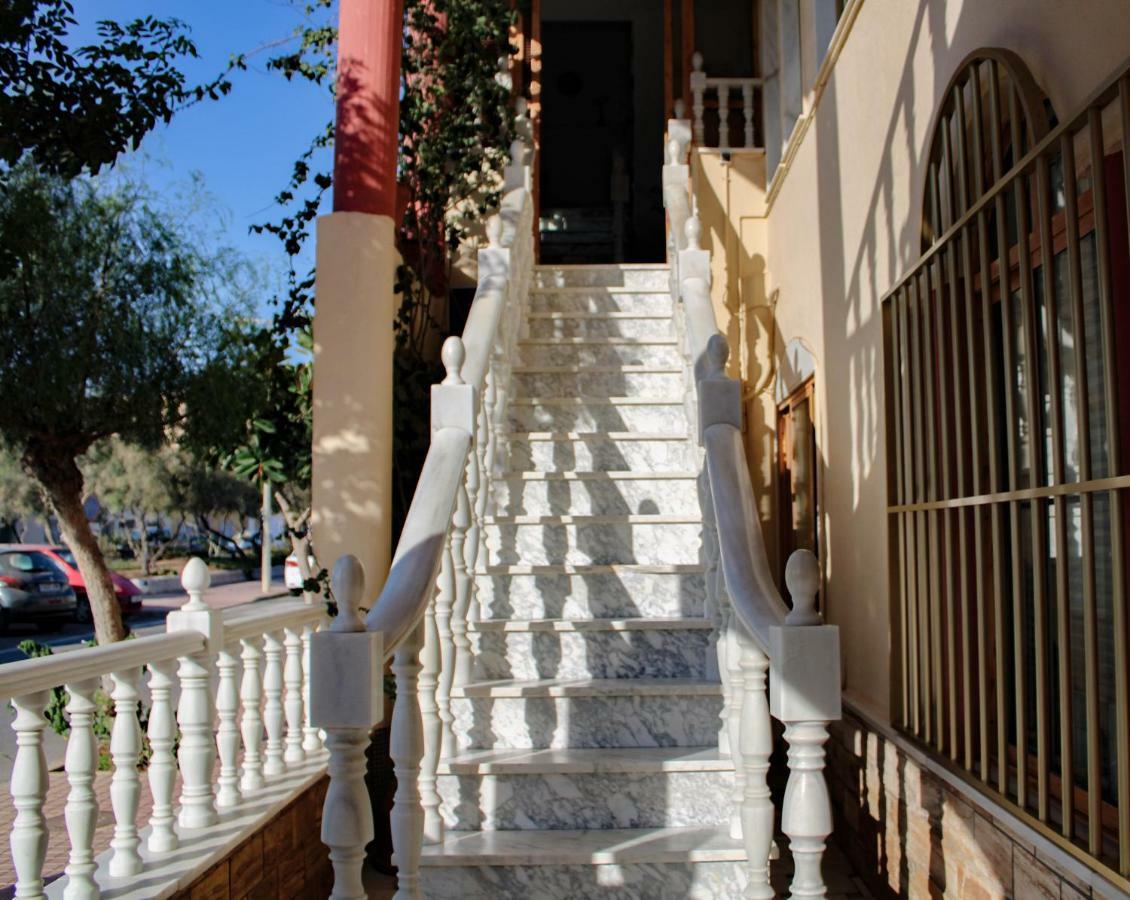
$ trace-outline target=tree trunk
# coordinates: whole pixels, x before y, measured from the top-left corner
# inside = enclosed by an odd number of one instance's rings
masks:
[[[142,517],[140,521],[140,563],[143,574],[147,576],[151,575],[151,566],[148,542],[148,531],[146,518]]]
[[[95,634],[100,645],[106,645],[124,639],[126,635],[109,571],[85,514],[82,501],[83,485],[82,475],[73,457],[55,458],[45,452],[35,453],[30,448],[25,457],[25,463],[32,474],[45,488],[65,541],[74,555],[85,584],[95,626]]]

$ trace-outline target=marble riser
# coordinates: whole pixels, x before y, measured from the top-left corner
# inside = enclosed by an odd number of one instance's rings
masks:
[[[515,439],[510,442],[510,468],[515,471],[697,471],[701,465],[696,452],[688,440],[642,440],[587,437],[575,440],[535,440]]]
[[[571,565],[640,564],[647,565],[700,563],[702,559],[701,541],[702,527],[700,523],[659,523],[653,524],[506,524],[485,526],[489,565]]]
[[[460,749],[642,747],[670,746],[699,747],[717,743],[722,703],[720,695],[662,695],[551,697],[456,697],[451,700],[455,719],[455,733]]]
[[[664,366],[674,368],[684,364],[676,345],[666,344],[561,344],[528,344],[519,347],[519,360],[521,365],[534,366],[549,366],[582,365],[586,366],[635,365]]]
[[[534,270],[533,286],[538,289],[558,287],[578,287],[593,286],[616,287],[660,291],[669,289],[670,279],[669,269],[665,268],[639,269],[596,266],[581,268],[574,267],[566,269],[549,267],[539,267]]]
[[[528,900],[676,900],[733,900],[742,896],[747,883],[746,862],[728,862],[607,864],[588,866],[424,866],[421,870],[421,889],[428,900],[502,900],[507,897]]]
[[[684,375],[681,371],[669,372],[640,372],[514,373],[515,396],[526,397],[562,397],[566,398],[589,397],[597,398],[614,397],[624,397],[664,399],[679,396],[685,391]]]
[[[510,479],[494,481],[493,489],[495,513],[503,515],[603,515],[647,513],[698,515],[701,511],[697,479],[639,479],[635,478],[587,479],[527,480]]]
[[[669,433],[683,433],[688,431],[687,416],[683,404],[612,404],[599,402],[571,404],[541,404],[536,403],[510,404],[509,411],[509,430],[522,432],[539,431],[574,432],[593,431]]]
[[[545,830],[671,827],[717,825],[728,824],[734,801],[734,777],[731,771],[631,774],[438,775],[438,784],[446,826],[453,830]]]
[[[622,678],[655,677],[701,678],[705,676],[705,663],[709,634],[707,630],[628,630],[620,631],[548,632],[506,632],[488,631],[477,634],[476,680],[568,678]]]
[[[628,292],[602,293],[598,287],[591,292],[567,291],[540,291],[530,295],[530,309],[534,312],[573,312],[596,313],[627,312],[646,315],[671,315],[673,310],[671,295],[667,292]]]
[[[511,619],[564,618],[568,619],[703,616],[705,597],[705,584],[703,573],[681,573],[663,574],[632,572],[605,572],[588,574],[557,574],[481,575],[477,577],[479,602],[484,619]]]
[[[674,339],[675,333],[672,320],[668,318],[532,318],[528,320],[530,338],[541,339],[556,337],[563,338],[582,338],[595,339],[605,337],[644,339]]]

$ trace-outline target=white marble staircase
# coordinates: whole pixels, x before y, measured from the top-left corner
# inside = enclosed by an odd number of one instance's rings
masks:
[[[741,896],[746,880],[745,849],[729,832],[735,800],[734,765],[718,748],[722,692],[709,661],[711,625],[704,611],[703,524],[697,477],[702,464],[685,408],[688,386],[677,344],[667,266],[621,265],[535,269],[526,337],[519,342],[508,414],[509,469],[495,478],[491,506],[484,521],[487,552],[474,575],[479,615],[468,618],[475,665],[473,681],[451,691],[455,748],[440,758],[437,778],[446,830],[443,842],[424,846],[419,886],[427,898],[725,898]]]

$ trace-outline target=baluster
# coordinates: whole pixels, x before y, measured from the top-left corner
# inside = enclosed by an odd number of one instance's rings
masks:
[[[736,616],[731,613],[719,645],[723,650],[726,668],[723,675],[727,705],[727,719],[726,728],[735,774],[735,805],[730,825],[730,836],[735,839],[742,839],[742,811],[747,773],[743,761],[741,740],[742,730],[741,724],[744,699],[744,678],[742,672],[742,644],[740,638],[741,626]]]
[[[308,754],[315,753],[322,749],[322,742],[318,728],[313,726],[311,718],[311,672],[310,649],[312,636],[316,628],[314,624],[309,623],[303,626],[302,635],[302,648],[304,717],[302,749]]]
[[[262,655],[259,637],[250,637],[241,639],[241,657],[243,668],[240,691],[240,697],[242,709],[240,727],[244,749],[243,766],[240,788],[245,793],[261,789],[264,785],[262,748],[263,723],[260,710],[262,699],[262,688],[260,666]]]
[[[288,766],[300,763],[306,758],[302,747],[303,739],[303,727],[302,641],[300,632],[294,628],[286,628],[285,633],[285,665],[284,669],[286,734],[283,760]]]
[[[440,661],[439,635],[436,624],[435,609],[436,598],[434,594],[428,605],[422,625],[424,632],[419,688],[424,750],[421,764],[420,789],[424,814],[424,843],[442,843],[444,832],[444,823],[440,812],[441,800],[437,790],[437,771],[441,748],[441,723],[436,700]]]
[[[213,731],[214,711],[211,677],[211,648],[219,646],[221,625],[218,615],[204,604],[203,595],[210,583],[210,575],[204,562],[195,557],[186,564],[181,581],[190,599],[181,609],[169,614],[166,620],[169,631],[195,631],[208,637],[204,650],[180,658],[178,672],[181,688],[177,714],[181,735],[178,754],[179,769],[182,777],[181,806],[178,821],[182,828],[206,828],[216,823],[213,777],[216,749],[215,735]]]
[[[769,706],[766,689],[766,676],[769,666],[768,657],[749,637],[736,620],[732,629],[738,635],[734,648],[740,656],[740,677],[733,688],[740,693],[741,712],[740,721],[740,741],[741,763],[744,773],[741,812],[742,839],[746,850],[749,869],[749,880],[745,898],[771,898],[775,896],[769,880],[769,862],[773,839],[774,809],[767,778],[772,750],[772,736]]]
[[[16,874],[15,898],[43,896],[43,868],[48,842],[48,834],[43,808],[48,782],[48,775],[42,743],[43,731],[47,723],[44,714],[50,693],[42,691],[14,698],[12,703],[17,711],[12,728],[16,735],[17,750],[10,783],[10,792],[16,813],[10,834],[11,855]]]
[[[742,84],[743,111],[744,123],[744,146],[747,148],[754,148],[754,85],[748,82]]]
[[[379,635],[367,632],[358,612],[364,589],[364,574],[360,563],[354,556],[344,556],[335,563],[332,576],[333,594],[340,608],[328,630],[317,632],[311,640],[311,723],[325,729],[329,780],[322,819],[321,840],[328,847],[335,878],[330,900],[361,900],[367,896],[361,879],[365,846],[374,836],[373,818],[364,779],[366,766],[365,755],[372,723],[379,721],[383,702],[379,688],[383,659]]]
[[[174,826],[175,820],[173,801],[176,772],[176,762],[173,751],[176,738],[176,729],[172,695],[177,663],[174,659],[151,663],[149,684],[151,703],[148,725],[148,735],[151,751],[147,773],[153,805],[149,821],[150,831],[147,841],[147,848],[154,853],[172,852],[180,845]]]
[[[216,806],[221,809],[234,806],[240,801],[238,758],[240,736],[237,721],[239,709],[239,698],[237,682],[238,659],[234,647],[223,647],[218,656],[219,685],[217,691],[216,704],[218,720],[217,740],[220,762]]]
[[[421,668],[418,660],[422,639],[422,624],[411,630],[395,653],[392,669],[396,680],[396,694],[390,740],[390,755],[393,761],[397,787],[391,817],[393,852],[392,861],[398,870],[398,889],[392,900],[423,900],[419,885],[419,871],[425,814],[421,802],[419,779],[421,758],[423,753],[423,729],[417,691],[417,679]]]
[[[114,710],[115,715],[111,733],[110,751],[114,769],[110,790],[115,826],[110,846],[113,851],[109,866],[110,875],[116,877],[134,875],[141,871],[142,863],[139,851],[140,839],[136,822],[140,793],[138,762],[141,746],[141,734],[138,722],[138,688],[139,670],[132,669],[112,673]]]
[[[823,772],[825,755],[824,744],[828,738],[827,723],[823,721],[801,721],[786,723],[785,738],[789,745],[788,760],[790,772],[782,808],[782,831],[788,836],[794,864],[794,876],[790,888],[792,897],[823,897],[827,891],[822,879],[821,866],[826,837],[831,833],[831,807]]]
[[[455,650],[453,687],[461,687],[471,682],[473,659],[470,642],[467,634],[471,581],[466,562],[466,536],[471,523],[471,512],[465,479],[458,489],[451,536],[452,557],[455,579],[455,601],[452,618],[453,643]]]
[[[701,146],[704,140],[704,125],[703,121],[704,105],[704,97],[706,77],[702,69],[703,63],[703,55],[697,51],[693,54],[692,61],[693,70],[690,76],[690,84],[692,95],[693,133],[694,142]]]
[[[440,655],[436,694],[439,714],[441,721],[442,757],[455,756],[456,746],[451,698],[451,688],[453,683],[455,650],[452,629],[452,613],[455,595],[455,580],[452,553],[452,538],[450,533],[446,536],[434,604],[435,608],[435,619]]]
[[[67,707],[70,729],[65,758],[65,768],[70,788],[64,814],[70,845],[70,854],[65,870],[68,880],[64,893],[65,900],[85,900],[99,897],[99,888],[93,877],[96,867],[94,862],[93,839],[98,813],[98,804],[93,788],[93,782],[98,760],[98,750],[93,728],[95,708],[94,695],[99,686],[98,678],[66,685],[70,697]]]
[[[723,81],[717,84],[719,130],[719,148],[724,150],[729,148],[729,84]]]
[[[477,599],[475,572],[478,559],[480,542],[483,536],[482,520],[485,513],[485,505],[480,501],[485,501],[486,493],[482,489],[480,449],[472,443],[465,468],[469,522],[464,545],[464,572],[465,584],[462,588],[466,593],[466,619],[469,631],[471,623],[477,622],[481,617]],[[470,658],[473,660],[478,649],[478,643],[469,643],[471,649]],[[457,602],[461,588],[458,570],[456,570]]]
[[[265,776],[271,777],[285,773],[284,754],[284,712],[282,700],[283,688],[283,664],[284,646],[279,632],[271,632],[264,635],[265,661],[263,692],[265,697],[263,715],[267,738],[263,771]]]

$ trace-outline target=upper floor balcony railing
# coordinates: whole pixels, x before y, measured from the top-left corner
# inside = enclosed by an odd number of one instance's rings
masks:
[[[764,81],[756,77],[722,77],[710,76],[703,70],[704,60],[701,51],[693,55],[693,70],[690,75],[693,121],[693,140],[697,146],[715,146],[723,151],[736,147],[756,149],[764,146],[762,120]],[[682,118],[682,112],[677,110],[677,118]]]

